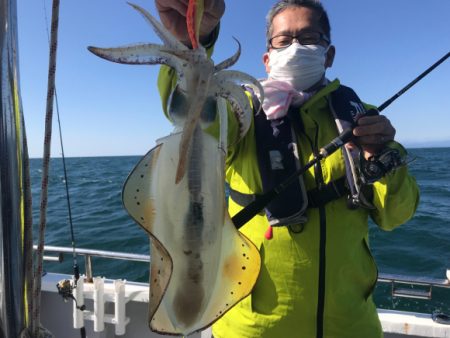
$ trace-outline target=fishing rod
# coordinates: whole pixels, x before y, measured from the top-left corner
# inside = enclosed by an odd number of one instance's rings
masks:
[[[432,71],[442,63],[450,56],[450,52],[449,52],[445,55],[426,70],[422,73],[415,79],[412,81],[393,96],[378,107],[378,111],[380,112],[383,110],[413,86]]]
[[[353,128],[347,128],[328,144],[320,149],[318,155],[304,166],[289,176],[286,180],[262,195],[257,195],[253,201],[231,218],[237,230],[249,221],[261,211],[273,200],[300,176],[313,166],[336,151],[353,138]],[[382,111],[432,71],[446,60],[450,56],[450,52],[446,52],[448,53],[445,55],[422,73],[393,96],[380,105],[377,109],[378,113]],[[372,115],[371,110],[369,110],[367,115]]]

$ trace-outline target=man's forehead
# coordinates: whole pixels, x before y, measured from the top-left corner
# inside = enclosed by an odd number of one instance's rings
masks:
[[[317,12],[312,9],[305,7],[299,7],[289,7],[285,9],[279,13],[273,18],[272,23],[272,32],[289,33],[298,33],[304,31],[321,31],[323,34],[319,21],[320,18]]]

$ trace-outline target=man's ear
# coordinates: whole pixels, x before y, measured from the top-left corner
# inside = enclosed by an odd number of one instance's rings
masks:
[[[267,75],[270,71],[269,62],[269,52],[267,52],[263,54],[262,60],[265,66],[265,71],[266,69]]]
[[[334,45],[330,45],[330,46],[328,50],[326,55],[325,68],[329,68],[332,67],[335,55],[336,50],[335,49]]]

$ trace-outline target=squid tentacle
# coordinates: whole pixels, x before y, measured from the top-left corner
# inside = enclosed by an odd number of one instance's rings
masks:
[[[109,61],[123,64],[138,65],[145,65],[164,64],[174,68],[178,76],[178,81],[182,87],[186,87],[186,62],[183,60],[173,55],[170,50],[165,50],[164,46],[153,44],[141,44],[137,45],[132,45],[114,48],[100,48],[91,46],[87,47],[89,51],[98,56]]]
[[[218,72],[230,67],[235,64],[238,60],[240,56],[241,52],[241,45],[239,41],[235,38],[233,36],[233,39],[237,42],[238,46],[238,49],[236,53],[232,56],[223,61],[215,66],[215,72]]]
[[[248,98],[244,92],[241,87],[231,82],[226,82],[219,85],[217,89],[216,95],[224,98],[228,100],[236,116],[237,120],[239,124],[239,133],[240,139],[246,134],[250,127],[253,112],[249,103]]]
[[[87,47],[89,51],[98,56],[109,61],[124,64],[159,64],[159,60],[166,60],[171,59],[170,63],[176,66],[182,61],[177,59],[169,50],[165,51],[163,46],[155,44],[137,44],[135,45],[129,45],[120,47],[108,48],[102,48],[91,46]],[[165,61],[164,64],[168,64]]]
[[[264,97],[264,92],[263,88],[258,80],[251,76],[245,73],[239,71],[231,70],[223,70],[215,74],[216,81],[231,81],[251,88],[260,99],[262,103]]]
[[[129,2],[127,3],[136,10],[141,13],[146,20],[152,27],[155,32],[160,38],[164,43],[166,45],[170,48],[176,50],[189,50],[184,44],[180,42],[160,23],[147,11],[141,7],[135,4]]]

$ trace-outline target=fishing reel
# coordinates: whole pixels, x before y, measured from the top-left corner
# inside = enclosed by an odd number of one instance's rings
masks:
[[[372,184],[380,179],[397,168],[406,164],[405,160],[402,157],[397,149],[386,148],[378,154],[372,156],[367,159],[366,160],[362,151],[361,151],[359,155],[359,168],[361,176],[361,179],[364,184]]]
[[[63,298],[66,303],[69,299],[71,299],[75,302],[76,308],[82,311],[86,309],[85,305],[79,306],[78,305],[76,300],[74,296],[73,295],[73,291],[76,287],[76,285],[72,285],[71,280],[67,279],[66,279],[59,281],[56,285],[58,292]]]

